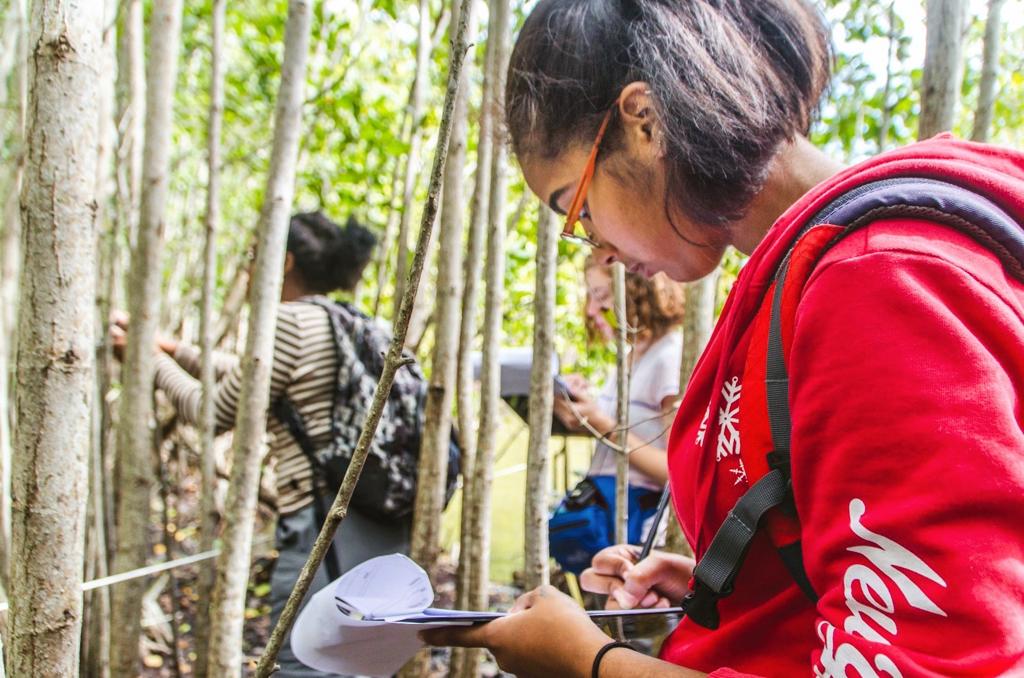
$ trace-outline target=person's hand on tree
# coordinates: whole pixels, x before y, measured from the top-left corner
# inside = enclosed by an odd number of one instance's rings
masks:
[[[111,322],[108,329],[109,341],[113,355],[118,362],[123,361],[124,357],[124,353],[127,337],[127,331],[119,325]]]
[[[116,309],[111,311],[109,318],[109,330],[110,340],[114,355],[117,360],[122,361],[130,322],[130,315],[122,310]],[[178,341],[158,333],[155,339],[155,347],[157,351],[162,351],[173,357],[178,347]]]
[[[619,544],[602,549],[592,558],[591,566],[580,575],[580,586],[587,591],[608,596],[607,608],[621,609],[677,606],[689,590],[688,586],[695,563],[693,559],[685,556],[653,550],[642,562],[636,563],[640,548],[631,545]]]
[[[508,616],[483,624],[467,627],[448,627],[422,631],[420,637],[431,646],[486,647],[494,656],[502,670],[522,678],[560,676],[589,676],[593,660],[598,650],[610,640],[589,618],[581,607],[572,599],[550,586],[543,586],[519,597]]]

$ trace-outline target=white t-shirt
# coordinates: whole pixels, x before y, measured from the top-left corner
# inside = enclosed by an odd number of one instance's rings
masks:
[[[670,332],[655,342],[633,363],[629,381],[630,402],[628,428],[640,441],[666,449],[670,425],[660,416],[662,399],[679,393],[679,376],[682,351],[682,337],[680,332]],[[617,452],[599,440],[587,475],[615,475]],[[617,376],[613,371],[598,396],[597,403],[602,412],[614,418],[616,413],[617,395]],[[629,484],[659,490],[663,487],[662,483],[631,467],[629,475]]]

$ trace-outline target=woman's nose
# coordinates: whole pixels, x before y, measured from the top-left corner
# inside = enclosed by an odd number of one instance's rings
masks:
[[[601,265],[608,266],[618,261],[617,250],[613,247],[605,243],[601,243],[592,249],[592,255],[595,261]]]

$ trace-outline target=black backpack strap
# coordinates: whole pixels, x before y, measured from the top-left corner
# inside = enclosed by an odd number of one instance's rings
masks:
[[[717,600],[730,594],[763,515],[770,509],[778,507],[795,515],[790,464],[790,441],[792,426],[789,408],[788,372],[784,361],[781,311],[784,288],[789,269],[788,253],[777,273],[769,326],[766,379],[768,417],[774,449],[768,455],[769,473],[756,482],[737,502],[694,570],[694,589],[683,602],[687,615],[703,627],[716,628],[719,623]],[[996,204],[971,190],[942,181],[908,177],[884,180],[863,185],[839,197],[808,222],[801,235],[815,225],[828,224],[845,228],[821,250],[821,256],[852,231],[882,219],[901,218],[923,219],[948,226],[971,237],[997,257],[1009,275],[1024,283],[1024,228]],[[806,575],[799,541],[777,548],[780,556],[796,583],[813,602],[818,599]]]
[[[271,412],[285,427],[294,438],[309,462],[313,474],[311,490],[315,515],[318,527],[323,525],[326,520],[328,511],[325,498],[317,488],[316,477],[323,477],[321,466],[316,456],[316,449],[308,434],[302,417],[293,401],[284,394],[271,405]],[[341,576],[338,557],[332,540],[325,556],[324,563],[330,582]]]
[[[778,471],[771,471],[759,480],[738,500],[693,571],[695,589],[682,602],[688,616],[705,628],[714,629],[719,626],[718,600],[732,593],[735,579],[738,574],[762,517],[767,511],[783,502],[788,492],[788,480]]]

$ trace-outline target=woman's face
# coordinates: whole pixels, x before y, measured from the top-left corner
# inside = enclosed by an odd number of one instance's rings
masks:
[[[666,187],[664,166],[660,160],[651,161],[630,151],[628,146],[615,152],[612,157],[599,162],[588,190],[582,222],[599,246],[594,251],[595,260],[603,264],[622,262],[629,271],[650,277],[661,271],[676,281],[692,281],[703,277],[716,268],[728,244],[727,232],[699,226],[677,214],[670,220],[666,208]],[[589,148],[577,147],[553,159],[530,157],[521,158],[521,168],[530,189],[561,215],[567,211],[588,156]],[[629,179],[620,179],[609,172],[609,166],[622,170]]]
[[[619,142],[614,150],[599,158],[584,204],[581,220],[586,230],[599,245],[594,252],[596,261],[605,265],[619,260],[632,272],[650,277],[661,271],[676,281],[691,281],[705,276],[716,268],[731,238],[729,229],[710,228],[687,219],[668,200],[663,134],[648,85],[635,81],[623,89],[616,104]],[[572,201],[593,144],[588,142],[570,147],[552,159],[537,154],[520,157],[521,168],[532,191],[559,213],[565,214]]]
[[[613,309],[613,301],[612,280],[607,268],[600,265],[592,265],[587,268],[585,273],[586,293],[586,301],[585,314],[590,323],[607,343],[615,339],[615,331],[607,319],[607,312]]]

